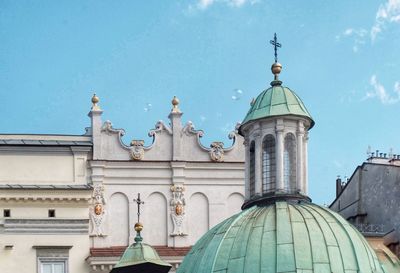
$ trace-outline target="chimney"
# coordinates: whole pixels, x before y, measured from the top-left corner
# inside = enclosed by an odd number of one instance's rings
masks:
[[[336,183],[336,197],[338,197],[342,191],[342,181],[340,177],[341,176],[337,176]]]

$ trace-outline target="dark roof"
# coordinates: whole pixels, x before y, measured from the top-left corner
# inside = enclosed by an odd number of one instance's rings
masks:
[[[19,139],[0,139],[0,146],[3,145],[14,145],[19,146],[23,145],[36,146],[92,146],[92,142],[90,141],[75,141],[55,140],[39,140]]]
[[[90,185],[41,185],[34,184],[30,185],[24,184],[26,185],[18,184],[0,184],[0,190],[3,189],[13,189],[34,190],[90,190],[94,188]]]
[[[91,248],[90,251],[90,257],[120,257],[124,252],[127,247],[128,246],[112,246],[114,247],[102,248]],[[153,246],[153,248],[157,251],[160,256],[184,256],[188,253],[191,248],[192,247],[177,247],[157,246]]]

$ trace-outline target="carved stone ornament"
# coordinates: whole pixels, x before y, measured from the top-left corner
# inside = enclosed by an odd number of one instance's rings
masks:
[[[172,135],[172,129],[168,126],[161,120],[159,120],[156,124],[154,129],[150,130],[149,134],[148,132],[149,137],[153,137],[159,132],[165,131],[169,134]]]
[[[103,132],[110,136],[113,134],[118,134],[119,136],[123,136],[125,133],[126,132],[122,129],[117,129],[113,128],[111,121],[108,120],[104,122],[101,128],[101,132]]]
[[[217,162],[223,162],[224,160],[224,152],[223,145],[225,145],[221,142],[212,142],[210,146],[211,148],[209,153],[212,160],[212,161]]]
[[[172,198],[170,202],[170,210],[171,216],[173,223],[173,231],[171,235],[172,236],[183,236],[187,235],[184,231],[185,209],[185,202],[184,193],[183,193],[185,189],[182,185],[173,185],[172,187],[171,185]]]
[[[130,145],[131,147],[130,152],[132,159],[137,160],[142,160],[144,157],[144,141],[142,140],[132,140],[131,144]]]
[[[104,221],[106,213],[105,207],[106,203],[106,200],[104,194],[104,186],[100,184],[94,187],[92,198],[92,204],[90,208],[91,229],[91,236],[105,236],[102,225]]]
[[[202,137],[204,134],[205,133],[201,130],[196,130],[194,125],[192,121],[188,121],[184,127],[182,128],[182,132],[188,136],[192,134],[199,136],[197,137]]]

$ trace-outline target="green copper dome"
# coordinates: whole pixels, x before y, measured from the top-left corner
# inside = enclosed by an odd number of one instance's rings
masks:
[[[297,116],[304,117],[309,119],[311,123],[310,128],[314,126],[314,121],[301,100],[294,92],[287,87],[280,86],[281,81],[273,81],[272,83],[274,85],[261,93],[254,102],[251,107],[242,123],[242,125],[248,122],[264,118],[287,115],[292,115]]]
[[[131,273],[138,272],[145,273],[149,272],[154,273],[167,273],[172,266],[161,259],[155,249],[149,245],[141,242],[142,238],[138,234],[135,239],[136,242],[131,245],[126,249],[118,263],[114,267],[110,273]]]
[[[287,272],[300,273],[384,273],[375,253],[361,234],[351,225],[339,215],[326,208],[307,202],[275,201],[277,202],[264,206],[253,206],[224,221],[210,230],[195,244],[178,269],[177,273],[266,273]]]

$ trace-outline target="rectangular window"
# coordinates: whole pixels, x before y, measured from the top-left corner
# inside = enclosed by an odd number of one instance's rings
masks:
[[[65,261],[41,261],[40,268],[40,273],[66,273],[66,270]]]
[[[54,209],[50,209],[49,211],[48,209],[48,217],[55,217],[55,210]]]
[[[33,246],[34,249],[36,249],[37,257],[37,273],[69,273],[68,266],[69,255],[69,251],[72,246]]]
[[[6,217],[11,217],[11,210],[9,209],[4,209],[3,212],[3,216]]]

